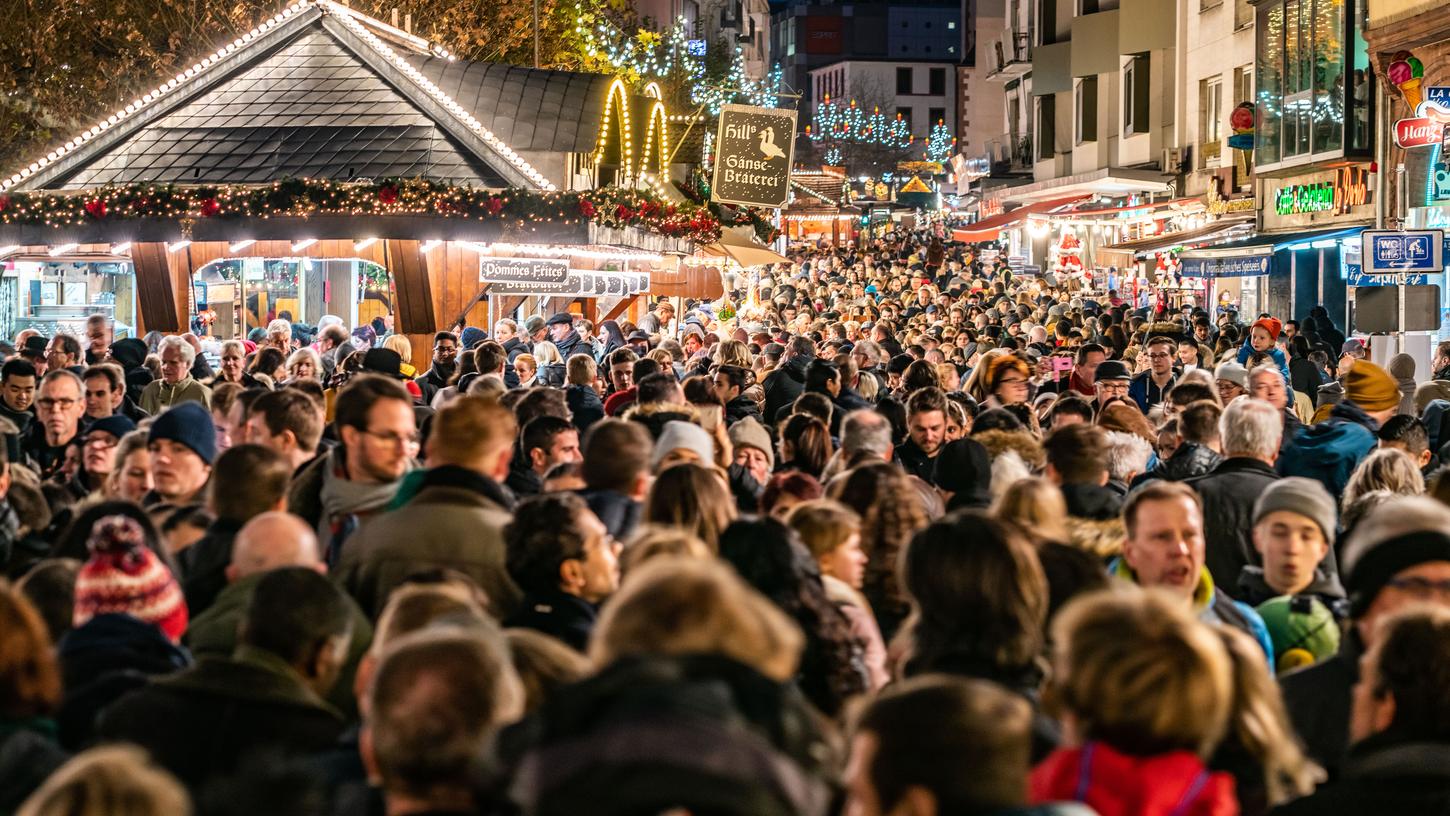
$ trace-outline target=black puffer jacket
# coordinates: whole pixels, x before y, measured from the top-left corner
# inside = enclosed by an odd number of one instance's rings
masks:
[[[811,356],[800,355],[791,358],[766,376],[763,385],[765,395],[764,416],[774,419],[782,407],[790,405],[804,392],[806,377],[805,372],[808,365],[815,359]]]

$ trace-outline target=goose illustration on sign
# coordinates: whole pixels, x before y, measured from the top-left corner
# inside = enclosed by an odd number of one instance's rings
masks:
[[[796,120],[796,110],[765,108],[733,104],[722,107],[717,134],[715,163],[711,192],[712,200],[721,203],[772,208],[784,207],[789,198],[789,175],[793,154]]]

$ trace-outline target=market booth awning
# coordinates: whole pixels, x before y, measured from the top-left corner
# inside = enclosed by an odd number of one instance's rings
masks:
[[[649,283],[634,276],[667,254],[689,254],[694,240],[714,235],[697,207],[613,186],[581,193],[563,191],[583,157],[593,156],[623,184],[657,168],[659,157],[642,155],[647,133],[668,118],[658,100],[635,94],[616,77],[457,60],[430,42],[329,0],[300,0],[34,162],[0,178],[0,256],[38,248],[52,258],[64,246],[105,244],[134,263],[139,317],[148,330],[184,331],[192,275],[218,257],[318,259],[352,257],[385,266],[394,286],[397,320],[403,332],[421,336],[468,312],[491,282],[480,273],[479,258],[509,255],[564,258],[587,290],[636,291]]]
[[[1135,260],[1149,257],[1156,253],[1179,247],[1194,247],[1206,244],[1212,244],[1238,237],[1243,237],[1253,229],[1253,218],[1249,217],[1233,220],[1221,220],[1195,229],[1185,230],[1098,248],[1096,256],[1099,266],[1131,267]]]
[[[1087,195],[1072,195],[1023,206],[1009,212],[1001,213],[960,229],[953,230],[953,240],[961,242],[979,242],[996,240],[1002,230],[1012,227],[1031,215],[1051,212],[1062,207],[1078,202],[1088,197]]]
[[[701,248],[697,254],[704,257],[729,258],[743,267],[748,267],[785,262],[789,262],[789,259],[758,243],[740,228],[724,228],[719,243],[707,245]]]
[[[1183,252],[1179,256],[1182,275],[1186,277],[1219,278],[1256,276],[1270,273],[1275,252],[1283,250],[1319,249],[1332,247],[1342,240],[1356,236],[1362,231],[1363,227],[1326,229],[1289,233],[1257,235],[1243,240]]]

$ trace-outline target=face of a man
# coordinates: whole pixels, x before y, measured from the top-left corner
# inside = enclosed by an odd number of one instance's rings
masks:
[[[735,449],[734,463],[745,468],[759,485],[764,485],[769,479],[769,464],[765,453],[753,447],[740,446]]]
[[[567,323],[552,324],[547,327],[549,335],[554,342],[560,342],[569,334],[572,329],[572,325]]]
[[[1265,582],[1278,593],[1288,595],[1298,594],[1313,581],[1315,569],[1328,552],[1328,543],[1317,523],[1308,517],[1291,511],[1281,510],[1266,514],[1252,529],[1253,542],[1263,561]]]
[[[620,391],[626,390],[632,386],[632,363],[619,363],[611,366],[610,371],[610,378],[615,390]]]
[[[167,384],[176,384],[185,378],[188,372],[188,364],[181,350],[173,346],[167,346],[162,350],[160,355],[162,378]]]
[[[944,441],[946,429],[945,417],[943,411],[926,411],[911,414],[908,418],[908,431],[910,439],[929,457],[935,457]]]
[[[1378,622],[1386,616],[1416,603],[1432,603],[1438,606],[1450,607],[1450,561],[1432,561],[1419,564],[1397,572],[1377,595],[1367,611],[1356,623],[1357,630],[1367,647],[1374,644]]]
[[[98,419],[113,415],[115,411],[120,405],[124,397],[124,389],[119,389],[112,392],[109,380],[103,376],[90,377],[85,382],[85,412],[88,417]]]
[[[553,466],[566,462],[576,462],[583,461],[579,446],[579,437],[577,431],[562,431],[554,437],[551,445],[547,449],[541,448],[536,448],[530,451],[534,470],[541,475],[548,472]]]
[[[1199,583],[1204,561],[1204,547],[1201,512],[1193,501],[1185,497],[1147,500],[1137,506],[1134,529],[1124,543],[1123,557],[1136,574],[1140,585],[1146,587],[1161,587],[1191,599]]]
[[[344,440],[347,444],[350,461],[355,462],[361,474],[372,481],[389,482],[401,478],[418,449],[417,435],[413,411],[410,405],[399,399],[380,399],[371,407],[365,429],[343,428]]]
[[[1269,403],[1279,410],[1284,410],[1288,403],[1286,388],[1282,375],[1275,371],[1261,371],[1254,374],[1250,381],[1252,397]]]
[[[580,525],[585,531],[584,557],[581,564],[582,582],[578,595],[586,601],[597,604],[610,596],[618,588],[620,577],[618,559],[620,548],[594,513],[585,511],[581,516]]]
[[[177,442],[162,439],[150,442],[148,446],[151,456],[152,479],[155,491],[168,502],[176,503],[191,499],[204,485],[209,475],[210,467],[190,448]]]
[[[46,350],[47,365],[51,370],[73,366],[78,362],[75,355],[67,352],[64,344],[60,337],[56,336],[49,341]]]
[[[36,387],[36,378],[31,376],[22,377],[11,375],[5,378],[3,385],[3,398],[7,406],[14,411],[24,411],[30,408],[34,400]]]
[[[52,445],[62,444],[69,441],[76,433],[79,421],[84,411],[84,396],[74,381],[68,377],[62,377],[43,384],[36,402],[38,418],[43,425],[48,443]]]
[[[1076,370],[1081,380],[1086,384],[1091,384],[1095,382],[1096,371],[1099,365],[1106,360],[1106,356],[1104,353],[1096,352],[1088,352],[1085,356],[1085,361],[1076,366]]]
[[[1158,344],[1147,348],[1147,356],[1152,372],[1157,375],[1161,376],[1171,373],[1173,364],[1173,346],[1166,344]]]
[[[457,358],[458,349],[457,345],[453,340],[443,339],[435,343],[433,360],[435,365],[441,368],[449,368],[453,366]]]
[[[740,389],[734,386],[728,377],[717,373],[714,378],[713,385],[713,389],[715,393],[723,403],[727,404],[740,396]]]
[[[87,325],[87,338],[90,349],[99,356],[108,349],[111,342],[111,329],[103,323]]]
[[[112,472],[115,449],[118,442],[117,438],[108,432],[98,431],[93,431],[87,435],[83,451],[83,462],[86,472],[93,476],[103,477]]]
[[[1095,389],[1099,405],[1117,397],[1127,397],[1129,389],[1129,380],[1114,379],[1112,380],[1099,380],[1095,382]]]

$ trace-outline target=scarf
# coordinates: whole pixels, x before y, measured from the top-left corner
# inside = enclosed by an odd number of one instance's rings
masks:
[[[336,565],[343,542],[359,525],[363,518],[386,507],[398,488],[398,481],[379,483],[354,482],[346,478],[345,460],[341,451],[336,451],[323,466],[323,480],[320,496],[322,511],[318,537],[326,542],[325,552],[327,564],[331,567]]]

